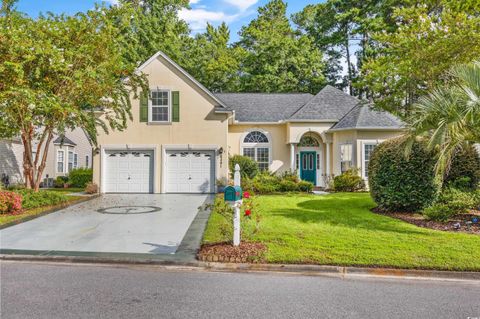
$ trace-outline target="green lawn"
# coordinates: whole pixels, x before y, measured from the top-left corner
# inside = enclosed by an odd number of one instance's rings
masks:
[[[71,187],[73,188],[57,188],[39,189],[41,190],[45,190],[58,192],[67,194],[72,193],[77,193],[82,192],[86,189],[84,188],[75,188]]]
[[[467,234],[436,231],[422,228],[391,218],[375,214],[370,211],[375,205],[368,194],[337,193],[324,196],[308,195],[277,195],[257,197],[258,209],[251,214],[261,213],[260,231],[255,235],[241,240],[263,242],[268,248],[265,258],[269,263],[296,263],[414,268],[453,270],[473,270],[480,271],[480,236]],[[227,240],[220,233],[218,225],[224,220],[214,212],[211,216],[204,237],[204,243],[221,242]],[[249,227],[253,220],[243,220],[245,226]]]
[[[12,222],[21,220],[24,218],[32,216],[39,215],[49,210],[57,207],[61,207],[72,204],[74,202],[84,198],[83,196],[68,196],[68,202],[63,204],[56,205],[50,206],[39,207],[32,209],[27,210],[20,214],[14,215],[1,215],[0,213],[0,226]]]

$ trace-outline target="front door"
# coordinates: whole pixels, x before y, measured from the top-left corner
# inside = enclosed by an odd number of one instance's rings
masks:
[[[300,176],[302,180],[308,181],[316,185],[316,152],[314,151],[311,151],[307,152],[300,152]]]

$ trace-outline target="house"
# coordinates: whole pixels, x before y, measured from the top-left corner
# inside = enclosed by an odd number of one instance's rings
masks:
[[[43,173],[42,180],[49,178],[50,182],[58,176],[66,176],[73,169],[83,167],[92,168],[92,146],[90,140],[82,129],[78,128],[67,132],[63,135],[56,135],[51,142],[47,156],[46,165]],[[19,184],[24,182],[23,177],[23,155],[24,151],[21,139],[17,137],[18,138],[0,140],[0,177],[4,174],[9,176],[10,184]],[[37,143],[33,144],[33,156],[36,156]]]
[[[129,122],[126,130],[99,134],[98,139],[99,146],[95,151],[93,164],[95,181],[103,193],[215,193],[217,180],[229,179],[228,157],[237,154],[248,156],[255,160],[261,169],[275,172],[296,171],[302,179],[310,181],[319,187],[325,187],[329,179],[352,167],[358,168],[363,178],[368,179],[368,163],[371,152],[379,142],[402,134],[404,124],[392,114],[374,110],[357,99],[328,85],[315,95],[301,93],[223,93],[213,94],[162,52],[158,52],[138,68],[148,76],[151,91],[135,100],[132,94],[132,106],[133,120]]]

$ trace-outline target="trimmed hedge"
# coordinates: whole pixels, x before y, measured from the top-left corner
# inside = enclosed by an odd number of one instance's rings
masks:
[[[68,199],[67,196],[61,193],[53,191],[43,191],[43,190],[36,192],[30,189],[22,189],[15,192],[22,196],[22,207],[25,209],[30,209],[45,206],[50,206],[55,205],[61,203],[67,202]]]
[[[423,143],[417,142],[413,144],[411,153],[407,160],[405,156],[402,138],[396,138],[385,142],[376,147],[371,156],[368,170],[369,172],[369,184],[371,195],[374,200],[381,209],[388,211],[396,211],[417,212],[430,205],[434,201],[439,189],[439,185],[435,182],[434,169],[436,156],[433,152],[428,151]]]
[[[444,185],[469,190],[475,190],[478,186],[480,182],[480,156],[474,146],[469,145],[458,151],[453,159],[449,170],[444,182]]]
[[[333,190],[336,192],[356,192],[361,191],[365,189],[365,183],[363,179],[358,175],[358,171],[355,169],[351,169],[346,171],[340,175],[334,177],[333,182]]]
[[[255,178],[251,179],[246,178],[242,179],[242,186],[243,190],[259,194],[271,194],[289,192],[304,192],[308,193],[312,191],[314,186],[309,182],[300,180],[294,172],[288,172],[278,175],[267,172],[262,172],[255,176]]]
[[[69,174],[68,179],[68,183],[71,185],[69,186],[83,188],[88,184],[86,183],[92,182],[93,178],[93,170],[88,168],[80,168],[72,170]]]

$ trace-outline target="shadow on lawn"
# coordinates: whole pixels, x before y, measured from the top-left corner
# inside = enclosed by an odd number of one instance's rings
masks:
[[[279,216],[296,220],[302,223],[326,223],[335,226],[343,226],[351,228],[359,228],[374,231],[392,232],[406,234],[421,234],[425,235],[425,231],[420,229],[416,230],[410,225],[391,218],[377,215],[370,212],[372,205],[364,200],[353,199],[349,198],[351,202],[347,204],[342,198],[323,198],[318,200],[310,200],[301,202],[296,205],[301,209],[278,209],[271,212],[272,216]]]

